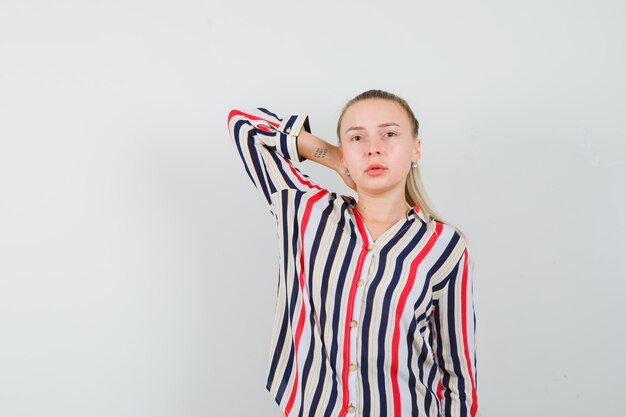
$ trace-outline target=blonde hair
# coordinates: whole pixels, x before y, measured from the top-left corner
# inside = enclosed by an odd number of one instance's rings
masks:
[[[413,206],[417,205],[424,215],[429,226],[433,226],[433,220],[438,222],[447,224],[457,231],[461,237],[465,242],[469,255],[470,251],[468,239],[460,229],[452,224],[444,220],[435,209],[425,190],[421,177],[419,167],[419,163],[416,162],[417,167],[411,169],[407,177],[405,189],[405,195],[406,201],[409,205]],[[412,126],[412,134],[414,139],[418,138],[419,123],[408,103],[405,100],[394,94],[383,90],[372,89],[362,93],[349,100],[345,105],[340,114],[337,124],[337,137],[341,146],[340,128],[345,111],[353,104],[360,101],[368,99],[380,99],[389,100],[400,104],[407,114]]]

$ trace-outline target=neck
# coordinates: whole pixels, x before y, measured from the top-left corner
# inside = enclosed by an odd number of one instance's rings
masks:
[[[404,189],[391,194],[379,195],[374,195],[363,192],[358,192],[358,201],[356,208],[363,219],[368,222],[383,223],[393,223],[404,217],[409,207],[405,198]]]

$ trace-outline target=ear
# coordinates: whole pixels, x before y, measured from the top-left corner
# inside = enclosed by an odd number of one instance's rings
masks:
[[[420,139],[416,139],[414,142],[414,146],[413,159],[415,161],[419,160],[421,155],[421,141]]]
[[[341,164],[345,169],[345,166],[346,168],[345,161],[343,153],[341,146],[338,146],[337,149],[340,156],[340,160]]]

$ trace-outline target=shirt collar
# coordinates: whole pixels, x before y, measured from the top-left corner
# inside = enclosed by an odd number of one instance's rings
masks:
[[[407,207],[407,211],[405,216],[406,220],[410,220],[416,217],[420,218],[426,225],[428,223],[422,210],[416,205],[409,207],[408,202],[406,206]],[[353,209],[356,206],[357,200],[352,196],[345,196],[347,201]]]

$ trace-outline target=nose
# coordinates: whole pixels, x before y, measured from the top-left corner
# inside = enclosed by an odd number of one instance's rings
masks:
[[[369,141],[368,147],[367,152],[368,150],[368,155],[378,154],[379,156],[381,153],[381,145],[379,140],[378,139],[374,139]]]

